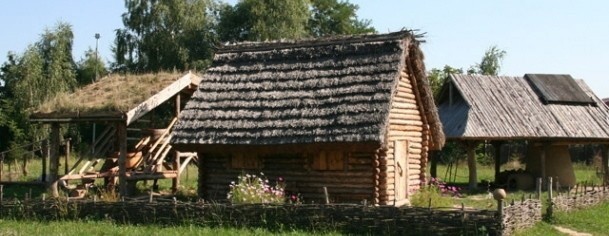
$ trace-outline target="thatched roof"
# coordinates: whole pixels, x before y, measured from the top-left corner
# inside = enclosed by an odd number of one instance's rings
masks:
[[[522,139],[533,140],[600,141],[605,142],[609,140],[609,110],[582,80],[576,80],[576,85],[582,90],[586,97],[592,99],[593,104],[587,103],[576,104],[570,103],[549,103],[542,98],[544,95],[535,91],[531,82],[523,77],[464,75],[451,75],[444,87],[439,106],[440,118],[443,124],[444,131],[448,139],[457,140],[509,140]]]
[[[604,98],[603,101],[605,104],[609,106],[609,98]]]
[[[407,61],[422,66],[422,55],[418,50],[418,42],[410,30],[385,35],[365,35],[346,37],[258,43],[248,43],[226,46],[215,55],[212,65],[204,76],[198,90],[187,104],[174,128],[172,144],[230,144],[234,145],[251,144],[284,144],[350,142],[385,142],[389,107],[396,88],[400,70]],[[431,101],[422,105],[428,115],[431,127],[439,127],[439,119],[431,96],[425,96]],[[416,75],[422,86],[427,86],[424,73]],[[444,143],[440,128],[434,130],[434,135]],[[417,49],[418,55],[408,56],[409,47]],[[431,93],[427,90],[420,92],[426,95]]]
[[[201,78],[191,73],[183,74],[162,72],[156,73],[136,75],[128,74],[124,75],[118,74],[107,76],[91,84],[85,86],[72,93],[63,93],[44,103],[37,109],[30,118],[35,121],[44,121],[63,120],[68,121],[82,119],[129,119],[130,113],[140,113],[149,111],[193,83],[198,84]]]

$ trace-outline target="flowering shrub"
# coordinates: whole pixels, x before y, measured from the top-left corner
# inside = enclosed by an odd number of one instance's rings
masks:
[[[449,186],[444,182],[437,178],[432,178],[427,186],[422,187],[419,191],[414,194],[411,199],[411,205],[421,207],[428,207],[431,203],[431,207],[451,207],[453,203],[452,197],[456,197],[460,196],[460,188],[453,186]]]
[[[238,178],[237,183],[231,181],[230,190],[227,197],[232,203],[244,203],[248,204],[259,203],[273,203],[278,204],[286,202],[286,197],[289,202],[294,203],[298,202],[298,197],[295,195],[286,196],[284,178],[279,177],[275,186],[271,186],[268,180],[262,172],[260,175],[241,174]]]
[[[461,196],[460,192],[461,188],[454,186],[450,186],[448,185],[443,181],[438,178],[431,178],[430,183],[429,181],[429,186],[437,188],[442,195],[446,195],[455,197],[459,197]]]

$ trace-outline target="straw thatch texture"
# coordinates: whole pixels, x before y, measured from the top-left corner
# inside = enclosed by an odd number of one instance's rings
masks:
[[[439,107],[440,117],[443,124],[445,133],[449,139],[505,140],[514,139],[539,139],[597,141],[609,141],[609,110],[593,93],[581,79],[576,82],[586,94],[594,100],[595,104],[585,105],[544,104],[528,82],[522,77],[463,75],[451,75],[449,79],[454,86],[451,93],[448,83],[443,92]],[[452,92],[453,98],[448,97]]]
[[[206,73],[198,89],[181,114],[173,133],[173,144],[284,144],[330,142],[384,142],[392,95],[396,87],[400,69],[404,67],[409,42],[417,41],[409,30],[398,33],[283,42],[248,43],[224,47],[215,55],[213,64]]]

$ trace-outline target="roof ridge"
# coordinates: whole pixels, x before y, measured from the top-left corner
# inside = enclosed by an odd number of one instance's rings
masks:
[[[343,35],[335,35],[318,38],[284,39],[260,42],[252,41],[239,42],[220,46],[217,53],[243,52],[252,51],[256,51],[276,49],[283,49],[301,47],[308,47],[328,45],[342,43],[342,44],[357,43],[363,43],[379,41],[395,40],[410,37],[420,42],[425,42],[421,39],[424,37],[424,33],[417,33],[419,30],[403,30],[384,34],[373,34]]]

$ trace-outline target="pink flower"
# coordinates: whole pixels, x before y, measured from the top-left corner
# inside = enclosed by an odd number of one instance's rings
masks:
[[[280,182],[284,182],[284,178],[282,177],[278,177],[278,180],[276,181]]]

